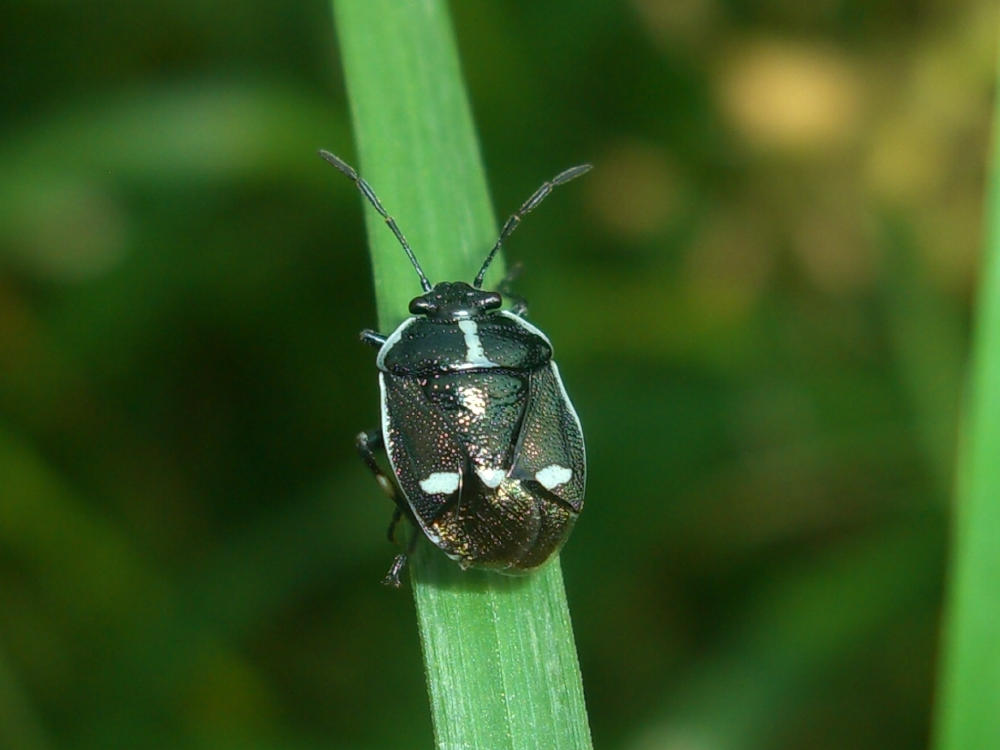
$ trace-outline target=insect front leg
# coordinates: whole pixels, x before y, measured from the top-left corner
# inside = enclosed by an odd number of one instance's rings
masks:
[[[375,460],[375,451],[383,447],[383,439],[379,430],[358,433],[356,440],[356,446],[363,461],[372,472],[380,488],[396,505],[387,532],[389,542],[395,544],[395,531],[397,525],[404,515],[409,519],[415,530],[417,526],[411,511],[393,479],[384,472]],[[399,576],[412,552],[418,537],[415,531],[411,536],[405,552],[397,554],[382,584],[399,587],[401,583]]]
[[[510,312],[521,318],[526,318],[528,310],[527,302],[522,296],[509,294],[506,297],[511,300],[511,305]]]
[[[360,340],[364,343],[376,348],[381,348],[386,341],[387,337],[370,329],[365,329],[360,332]]]
[[[502,296],[511,302],[511,312],[519,317],[526,318],[528,307],[525,298],[513,292],[512,289],[513,282],[520,276],[523,271],[523,265],[519,260],[509,268],[507,273],[498,285],[497,290]]]

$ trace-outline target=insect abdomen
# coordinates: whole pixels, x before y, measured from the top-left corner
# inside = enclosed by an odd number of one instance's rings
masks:
[[[431,526],[441,548],[465,567],[492,568],[508,574],[522,574],[542,564],[560,547],[568,535],[576,516],[569,508],[543,490],[528,487],[522,480],[506,478],[495,488],[488,488],[477,482],[470,482],[476,486],[464,490],[457,504],[434,521]]]

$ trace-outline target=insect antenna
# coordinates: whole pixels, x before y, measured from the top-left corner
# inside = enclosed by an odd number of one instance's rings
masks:
[[[319,154],[322,158],[348,177],[354,182],[361,193],[382,217],[401,245],[408,258],[419,276],[423,292],[431,291],[432,286],[422,269],[406,239],[392,217],[387,213],[371,186],[360,176],[356,170],[337,156],[325,150],[320,150]]]
[[[544,198],[548,196],[554,187],[565,183],[587,172],[593,167],[589,163],[568,168],[561,172],[550,180],[543,183],[521,206],[518,210],[507,219],[495,244],[487,256],[473,283],[474,288],[481,288],[487,270],[503,243],[517,227],[524,216],[540,204]]]

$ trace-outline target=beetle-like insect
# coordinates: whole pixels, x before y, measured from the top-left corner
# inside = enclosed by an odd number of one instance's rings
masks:
[[[527,213],[534,209],[553,189],[589,171],[590,165],[571,167],[540,186],[506,222],[471,286],[463,281],[430,283],[400,229],[383,207],[370,185],[349,164],[325,150],[320,156],[350,178],[392,231],[419,277],[423,292],[409,303],[410,316],[387,336],[368,329],[361,332],[361,341],[379,349],[376,361],[381,395],[381,429],[358,434],[357,449],[382,489],[396,504],[388,534],[392,542],[396,525],[404,515],[462,568],[485,568],[511,575],[525,574],[545,563],[563,545],[584,503],[586,465],[581,425],[560,378],[548,337],[525,319],[525,301],[508,294],[514,307],[502,311],[502,293],[481,290],[485,274],[499,249]],[[397,555],[382,583],[399,587],[399,575],[419,536],[414,532],[406,551]],[[396,483],[377,464],[374,451],[384,444]]]

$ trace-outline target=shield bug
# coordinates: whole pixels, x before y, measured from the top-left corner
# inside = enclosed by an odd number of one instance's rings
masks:
[[[404,516],[463,568],[485,568],[512,575],[524,574],[542,565],[562,546],[582,508],[585,488],[585,446],[579,419],[564,389],[548,337],[527,320],[524,301],[507,293],[513,308],[502,310],[503,294],[481,289],[485,274],[498,251],[523,218],[557,187],[589,171],[590,165],[571,167],[540,186],[506,222],[471,285],[461,281],[430,284],[406,239],[369,184],[351,166],[327,151],[319,155],[351,179],[392,231],[418,275],[423,292],[408,303],[411,315],[387,336],[368,329],[361,333],[361,341],[376,348],[381,398],[381,429],[358,434],[357,449],[383,490],[397,504],[388,531],[392,542],[396,525]],[[383,583],[400,586],[399,575],[419,535],[413,533],[406,552],[397,555]],[[394,479],[381,470],[375,458],[375,451],[385,446]]]

